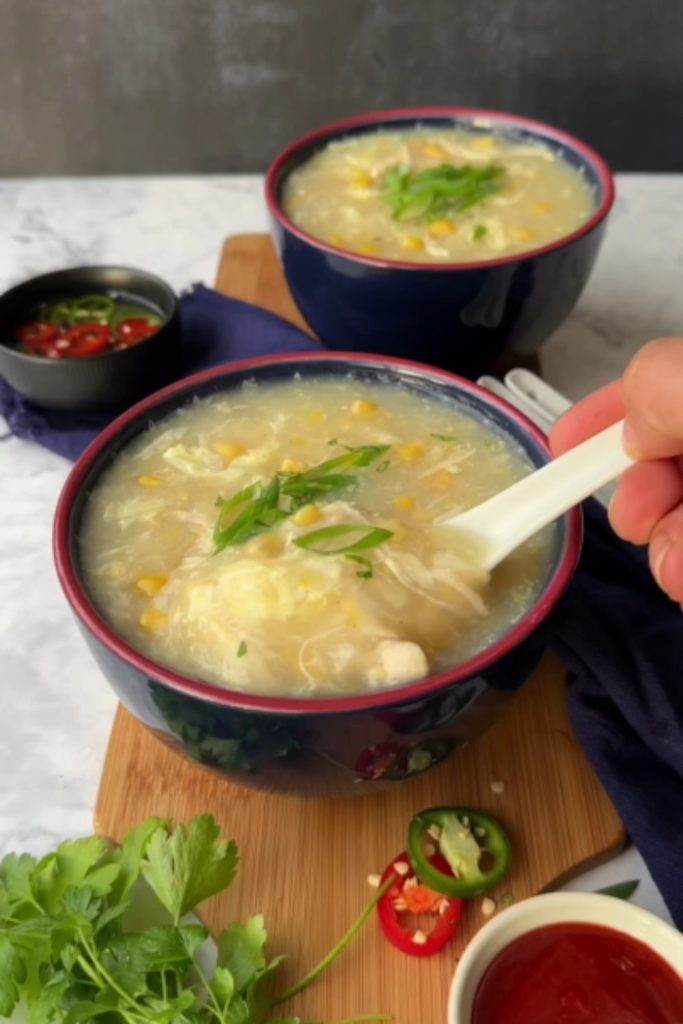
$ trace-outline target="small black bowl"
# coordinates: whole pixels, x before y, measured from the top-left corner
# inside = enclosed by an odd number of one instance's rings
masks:
[[[125,267],[93,266],[73,268],[44,274],[21,283],[0,296],[0,373],[11,387],[34,404],[55,410],[79,412],[100,412],[121,410],[182,375],[181,332],[177,298],[170,286],[160,279],[144,271]],[[22,323],[35,318],[34,311],[39,304],[88,293],[103,292],[121,292],[132,301],[138,299],[154,308],[165,322],[154,334],[129,347],[78,358],[50,359],[21,351],[16,344],[16,330]]]

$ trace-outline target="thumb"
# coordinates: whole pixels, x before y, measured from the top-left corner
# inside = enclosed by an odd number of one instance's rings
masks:
[[[625,445],[634,456],[640,459],[666,458],[683,454],[683,338],[667,338],[650,341],[635,356],[625,371],[622,382],[622,394],[626,412]]]

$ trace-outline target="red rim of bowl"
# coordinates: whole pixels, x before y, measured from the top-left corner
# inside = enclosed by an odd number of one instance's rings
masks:
[[[375,266],[403,269],[442,271],[455,270],[474,270],[533,258],[554,251],[589,233],[607,216],[614,201],[615,191],[613,174],[605,160],[592,148],[567,132],[531,118],[495,111],[466,107],[435,106],[399,108],[373,112],[340,120],[318,128],[294,141],[276,156],[267,171],[265,181],[265,198],[270,213],[287,231],[316,248],[334,255],[342,255],[357,262]],[[589,219],[578,228],[548,244],[501,257],[473,262],[455,262],[445,263],[387,259],[365,255],[327,243],[296,226],[286,215],[279,204],[276,187],[282,168],[297,151],[310,144],[336,135],[356,126],[405,119],[437,119],[451,116],[494,121],[502,125],[526,128],[535,134],[558,142],[581,155],[595,170],[600,181],[602,195],[599,205]]]
[[[344,362],[363,362],[418,371],[454,384],[504,413],[527,433],[549,454],[546,437],[524,414],[482,387],[447,371],[416,362],[395,357],[380,359],[368,353],[323,351],[286,354],[253,358],[219,366],[182,379],[144,399],[119,416],[98,435],[76,462],[62,490],[56,509],[53,533],[53,551],[58,577],[68,601],[79,619],[103,646],[144,674],[181,692],[219,704],[260,712],[296,714],[354,712],[406,703],[423,698],[445,686],[474,675],[518,645],[547,617],[570,583],[581,549],[582,531],[580,511],[575,508],[568,513],[565,543],[552,576],[534,604],[511,629],[484,650],[453,667],[400,687],[346,696],[315,699],[256,694],[225,688],[185,676],[146,657],[123,639],[101,616],[87,595],[73,567],[69,547],[69,527],[72,507],[84,477],[94,459],[118,433],[120,429],[168,397],[229,371],[239,372],[279,362],[304,362],[311,359]]]

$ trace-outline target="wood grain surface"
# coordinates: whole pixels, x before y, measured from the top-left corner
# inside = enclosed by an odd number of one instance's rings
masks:
[[[228,892],[202,907],[203,920],[216,932],[230,921],[263,911],[270,936],[269,952],[288,954],[282,984],[294,981],[328,951],[371,895],[366,876],[381,870],[404,847],[408,822],[417,809],[436,804],[462,804],[486,810],[500,819],[512,837],[516,857],[511,873],[494,895],[509,893],[518,901],[617,853],[625,843],[624,828],[572,733],[564,701],[564,669],[549,656],[488,733],[439,767],[390,791],[348,800],[277,797],[233,784],[177,755],[121,708],[115,718],[95,811],[95,829],[118,840],[139,819],[155,813],[183,820],[210,810],[239,845],[243,859],[237,880]],[[425,961],[404,956],[384,942],[375,919],[371,919],[352,946],[321,980],[283,1009],[307,1019],[333,1021],[364,1012],[392,1013],[396,1024],[442,1024],[454,963],[469,939],[485,921],[479,898],[466,905],[456,940],[440,954]],[[227,243],[217,282],[222,290],[285,315],[291,314],[291,304],[265,236],[243,236]],[[494,793],[491,782],[504,782],[504,793]]]

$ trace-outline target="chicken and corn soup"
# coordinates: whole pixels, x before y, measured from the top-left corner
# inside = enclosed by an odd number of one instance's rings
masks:
[[[503,563],[490,577],[472,570],[448,528],[437,523],[446,514],[470,507],[531,471],[522,454],[484,424],[443,403],[397,386],[367,384],[351,376],[334,379],[296,379],[285,384],[247,384],[229,394],[198,401],[151,428],[119,456],[90,497],[81,540],[86,586],[101,612],[138,651],[195,678],[254,692],[301,695],[346,693],[395,686],[457,663],[503,633],[531,605],[549,565],[549,533],[539,535]]]
[[[501,136],[446,128],[438,129],[417,128],[404,131],[381,130],[332,142],[287,176],[281,200],[284,212],[302,230],[333,245],[380,258],[426,262],[470,262],[483,261],[536,248],[567,235],[583,224],[595,210],[595,193],[581,173],[545,144],[515,141]]]

